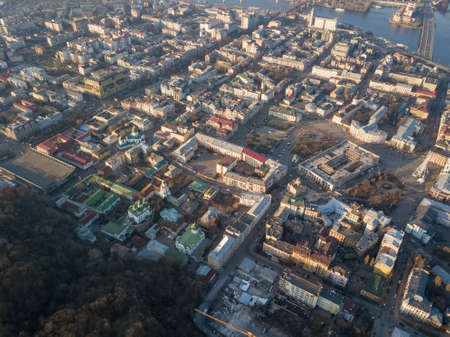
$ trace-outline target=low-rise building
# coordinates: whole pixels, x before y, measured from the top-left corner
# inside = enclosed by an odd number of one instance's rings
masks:
[[[204,232],[200,229],[196,223],[194,223],[188,228],[187,228],[183,234],[177,237],[175,244],[177,249],[182,252],[186,254],[191,255],[198,246],[202,243],[205,238]]]
[[[108,237],[119,241],[123,241],[130,235],[132,231],[129,226],[125,223],[121,224],[113,221],[109,221],[101,227],[100,231]]]
[[[383,299],[386,284],[386,280],[383,276],[373,273],[368,279],[363,287],[360,292],[361,296],[365,297],[375,302],[380,303]]]
[[[138,200],[132,205],[128,208],[128,217],[134,221],[135,223],[139,224],[141,223],[151,216],[153,212],[148,201],[146,200]]]
[[[317,304],[318,307],[334,315],[335,315],[339,312],[340,312],[342,305],[342,296],[338,293],[332,290],[324,288],[320,293]]]

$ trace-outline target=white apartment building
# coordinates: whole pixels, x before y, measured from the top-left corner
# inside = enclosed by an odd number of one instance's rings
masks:
[[[411,316],[416,319],[420,321],[425,322],[429,318],[431,311],[432,307],[432,303],[425,297],[425,292],[427,281],[428,281],[429,273],[423,269],[417,268],[413,268],[409,274],[407,282],[400,309],[401,313]]]
[[[406,122],[399,127],[396,134],[390,139],[390,143],[392,146],[404,151],[413,152],[417,144],[413,137],[423,132],[424,128],[423,123],[416,119],[409,117]]]
[[[299,275],[292,273],[286,272],[279,278],[279,288],[283,293],[297,301],[306,305],[312,308],[316,307],[322,287],[321,284],[312,282],[304,278]]]

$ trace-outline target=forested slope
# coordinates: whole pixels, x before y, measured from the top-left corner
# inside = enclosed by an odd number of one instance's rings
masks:
[[[0,188],[0,337],[14,336],[61,337],[127,336],[201,336],[200,332],[193,326],[192,319],[193,308],[198,302],[201,290],[196,284],[179,266],[166,262],[138,262],[133,259],[123,260],[109,257],[108,251],[90,246],[78,240],[73,233],[73,227],[67,219],[49,207],[44,199],[24,188]]]

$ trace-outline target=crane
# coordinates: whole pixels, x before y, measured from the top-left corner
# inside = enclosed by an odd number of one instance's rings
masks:
[[[248,331],[246,331],[236,327],[229,323],[227,323],[217,318],[202,311],[198,309],[194,309],[196,312],[217,322],[245,336],[250,337],[256,337],[254,334]]]

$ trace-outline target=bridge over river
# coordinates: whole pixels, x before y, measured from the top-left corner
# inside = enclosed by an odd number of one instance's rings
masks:
[[[424,15],[423,22],[423,26],[421,30],[417,52],[417,54],[421,56],[431,60],[433,53],[434,38],[435,32],[435,25],[434,14],[431,8],[427,8],[427,12]]]

